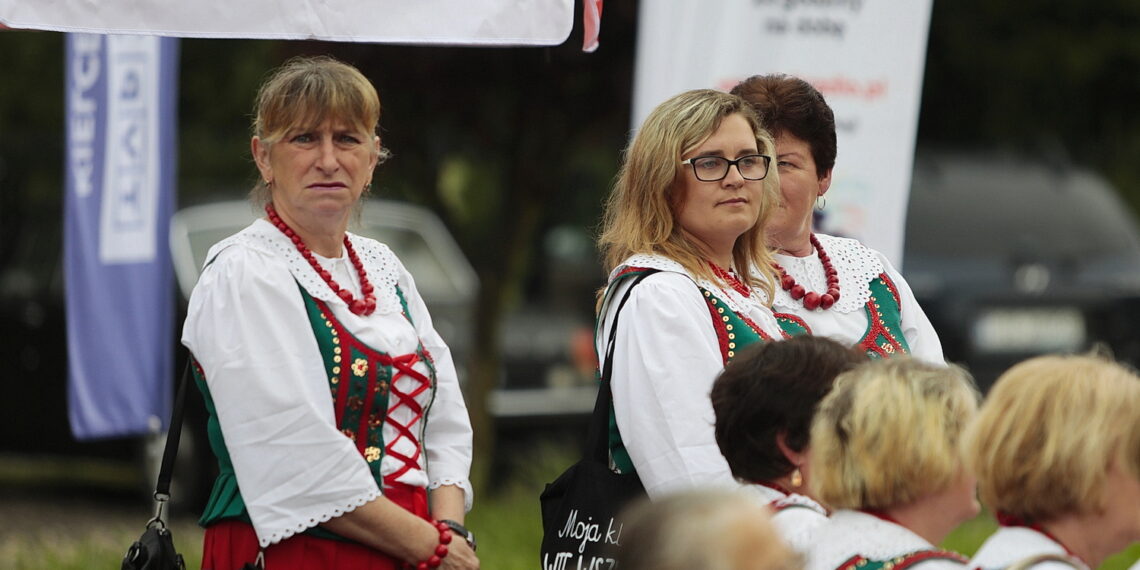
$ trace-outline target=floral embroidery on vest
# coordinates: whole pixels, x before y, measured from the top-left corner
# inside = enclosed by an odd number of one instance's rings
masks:
[[[305,305],[325,363],[337,426],[346,437],[353,441],[357,449],[366,460],[378,484],[390,486],[407,471],[418,467],[423,449],[422,444],[423,418],[430,407],[422,405],[414,399],[423,392],[435,389],[435,367],[428,351],[420,343],[415,352],[394,356],[371,348],[360,341],[337,320],[325,302],[310,296],[302,289]],[[384,455],[398,458],[402,464],[397,470],[381,478],[380,467]],[[401,423],[388,416],[388,411],[404,405],[414,413],[412,419],[406,423]],[[393,449],[397,441],[406,438],[415,444],[416,452],[410,456],[401,454]],[[412,389],[404,392],[395,386],[396,380],[409,376],[417,381]],[[396,431],[395,439],[385,443],[382,432],[386,423]],[[397,288],[404,317],[411,321],[402,292]],[[429,370],[426,375],[412,368],[421,360]],[[419,424],[419,433],[412,431]]]

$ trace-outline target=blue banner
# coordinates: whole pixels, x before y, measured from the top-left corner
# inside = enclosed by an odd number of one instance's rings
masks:
[[[178,39],[156,37],[68,34],[66,45],[66,95],[67,135],[64,251],[65,263],[68,354],[68,411],[72,432],[78,440],[140,434],[164,429],[169,419],[174,371],[172,366],[174,289],[168,241],[169,220],[173,211],[176,168],[176,111]]]

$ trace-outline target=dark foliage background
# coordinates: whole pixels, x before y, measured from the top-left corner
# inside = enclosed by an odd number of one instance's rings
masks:
[[[541,247],[552,227],[577,227],[584,241],[591,237],[629,129],[637,2],[606,2],[598,52],[581,53],[580,23],[565,44],[550,48],[457,48],[231,40],[183,40],[180,107],[180,202],[185,205],[215,198],[241,196],[254,178],[248,147],[249,111],[257,84],[268,70],[294,54],[330,53],[357,65],[377,84],[383,103],[382,136],[395,158],[378,170],[376,194],[428,205],[444,218],[476,268],[481,280],[469,396],[482,454],[492,450],[482,398],[496,381],[499,357],[496,341],[503,312],[524,303],[560,303],[587,313],[592,305],[591,289],[602,282],[596,267],[562,272]],[[1130,204],[1140,207],[1140,121],[1140,4],[1132,0],[1014,2],[1010,0],[936,0],[934,4],[919,127],[919,142],[982,147],[1012,147],[1095,167],[1114,181]],[[63,36],[55,33],[0,31],[0,267],[13,257],[29,225],[58,222],[63,184]]]

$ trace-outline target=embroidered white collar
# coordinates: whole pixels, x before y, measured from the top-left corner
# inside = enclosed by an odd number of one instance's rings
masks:
[[[836,237],[823,234],[815,234],[839,276],[840,298],[829,310],[845,314],[862,310],[870,297],[869,282],[883,274],[884,266],[873,250],[854,239]],[[809,256],[799,257],[776,254],[775,259],[796,281],[802,284],[810,291],[825,292],[827,283],[822,264],[814,251]],[[802,301],[795,301],[788,292],[777,286],[774,305],[783,309],[789,308],[803,310]]]
[[[771,309],[764,304],[765,299],[763,291],[756,289],[751,289],[751,295],[746,297],[734,289],[713,282],[705,278],[699,278],[691,274],[679,263],[669,258],[654,254],[635,254],[626,259],[611,272],[609,278],[610,282],[626,268],[649,268],[678,273],[688,276],[700,287],[713,293],[733,311],[739,314],[753,314],[757,311],[767,315],[772,315]],[[765,329],[780,330],[778,326],[774,329],[766,326]],[[775,325],[774,316],[771,324]]]
[[[223,240],[210,249],[210,259],[227,246],[238,244],[284,259],[290,273],[310,296],[323,301],[347,308],[343,300],[337,296],[304,258],[290,240],[268,221],[259,218],[240,232]],[[400,263],[388,246],[372,239],[350,233],[348,237],[356,251],[375,289],[378,314],[388,314],[403,310],[395,288],[398,281]]]

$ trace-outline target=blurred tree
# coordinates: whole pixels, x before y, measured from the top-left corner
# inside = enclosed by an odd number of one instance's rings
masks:
[[[501,372],[497,345],[503,313],[545,290],[552,258],[542,251],[546,231],[559,224],[594,228],[629,130],[637,2],[608,2],[603,16],[600,49],[591,55],[580,52],[580,23],[564,45],[548,48],[467,48],[234,40],[183,40],[180,90],[180,200],[185,204],[242,194],[254,179],[248,144],[250,111],[256,88],[266,72],[293,54],[329,53],[358,65],[377,84],[383,103],[382,136],[395,157],[377,171],[377,195],[426,204],[441,214],[477,269],[481,282],[469,396],[478,436],[479,468],[485,468],[494,444],[484,403]],[[921,142],[1039,147],[1058,141],[1074,159],[1106,171],[1135,206],[1140,204],[1140,172],[1133,157],[1140,155],[1140,33],[1140,3],[1131,0],[1016,2],[1009,0],[959,0],[934,2],[918,136]],[[46,208],[61,212],[63,148],[63,35],[3,30],[0,35],[0,265],[26,210]],[[601,284],[602,275],[589,275],[583,281]]]
[[[981,146],[1010,146],[1041,153],[1061,154],[1105,172],[1134,206],[1140,208],[1140,174],[1135,157],[1140,155],[1140,113],[1136,113],[1140,90],[1140,4],[1132,0],[1016,2],[1009,0],[961,0],[934,3],[918,137],[922,140]]]

